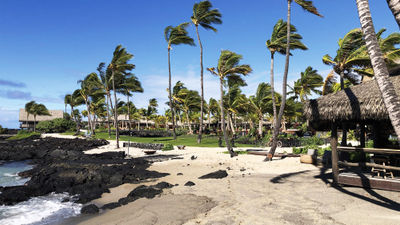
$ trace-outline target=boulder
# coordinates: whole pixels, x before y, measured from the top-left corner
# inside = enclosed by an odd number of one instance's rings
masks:
[[[84,214],[95,214],[99,213],[99,208],[94,204],[89,204],[91,205],[87,205],[83,207],[82,206],[81,213]]]
[[[227,172],[225,171],[227,170],[220,170],[213,172],[202,176],[198,178],[201,179],[221,179],[228,176]]]

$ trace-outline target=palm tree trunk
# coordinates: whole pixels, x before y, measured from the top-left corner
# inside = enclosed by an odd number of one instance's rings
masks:
[[[111,138],[111,134],[110,119],[110,109],[109,100],[111,103],[111,97],[109,92],[107,92],[107,97],[106,101],[107,109],[107,116],[108,132],[109,138]]]
[[[187,125],[189,130],[189,134],[193,134],[193,130],[192,130],[190,121],[189,116],[189,112],[184,112],[186,113]]]
[[[34,114],[34,132],[36,132],[36,114]]]
[[[272,160],[272,158],[274,154],[277,147],[277,138],[280,128],[282,118],[286,102],[287,88],[287,79],[289,66],[290,52],[290,27],[291,5],[292,0],[288,0],[287,3],[288,3],[287,18],[287,39],[286,52],[285,67],[282,85],[282,100],[277,120],[276,119],[275,125],[276,125],[273,130],[273,142],[271,148],[267,157],[266,160]]]
[[[211,120],[211,116],[210,111],[209,109],[208,116],[208,128],[210,131],[211,128],[211,124],[210,126]]]
[[[169,79],[169,90],[168,88],[169,94],[169,104],[172,116],[171,115],[172,119],[173,137],[175,141],[177,137],[176,136],[175,125],[175,121],[174,116],[175,118],[173,107],[171,90],[172,90],[171,72],[170,55],[170,46],[168,46],[168,61]]]
[[[273,106],[273,123],[272,123],[274,127],[276,126],[277,114],[276,105],[275,96],[274,98],[275,93],[274,88],[274,52],[271,52],[271,66],[270,77],[271,95]]]
[[[129,99],[129,92],[127,95],[128,112],[128,119],[129,123],[128,121],[129,129],[128,127],[129,133],[130,133],[132,125],[131,122],[130,108]]]
[[[345,123],[342,123],[342,137],[341,146],[347,146],[347,127]],[[341,90],[344,90],[345,86],[344,85],[344,73],[342,70],[340,73],[340,82]]]
[[[235,135],[236,134],[234,124],[233,126],[233,121],[232,117],[230,113],[228,113],[229,121],[231,128],[232,134]]]
[[[87,112],[88,122],[88,128],[91,132],[92,130],[91,124],[92,125],[90,114],[90,111],[88,103],[86,99],[85,98],[85,102],[87,110],[88,114]]]
[[[387,68],[381,51],[376,36],[370,12],[368,0],[356,0],[361,26],[369,55],[371,59],[371,61],[376,79],[375,79],[381,92],[384,103],[389,115],[392,124],[399,141],[400,139],[400,102],[396,93],[394,87],[389,78],[389,73]]]
[[[118,121],[117,104],[117,98],[115,88],[115,73],[113,69],[112,71],[112,82],[113,88],[114,100],[115,106],[114,113],[114,117],[116,132],[116,147],[118,150],[119,146],[119,128]]]
[[[226,146],[229,152],[231,157],[233,157],[236,155],[231,147],[226,130],[225,123],[225,116],[223,104],[223,80],[220,76],[220,92],[221,98],[220,102],[221,116],[221,126],[223,133],[225,141]]]
[[[262,138],[262,132],[263,124],[263,120],[262,115],[259,115],[259,133],[258,131],[260,139]]]
[[[394,16],[397,23],[400,29],[400,0],[387,0],[387,3],[389,7],[392,12],[393,16]]]
[[[203,114],[204,102],[204,93],[203,74],[203,49],[199,34],[198,27],[198,25],[196,25],[196,32],[199,44],[200,50],[200,56],[201,78],[201,104],[200,109],[201,113],[200,122],[199,132],[197,140],[197,143],[200,144],[201,142],[202,136],[203,122],[204,112]]]

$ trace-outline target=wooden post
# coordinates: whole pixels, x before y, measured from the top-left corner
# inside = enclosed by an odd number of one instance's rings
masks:
[[[331,138],[330,142],[332,151],[332,157],[331,155],[332,163],[333,181],[336,185],[338,181],[339,168],[338,170],[338,154],[337,147],[338,143],[337,124],[335,123],[332,124],[331,133]]]
[[[364,148],[365,146],[365,131],[366,133],[365,129],[365,125],[362,121],[360,124],[360,146]]]

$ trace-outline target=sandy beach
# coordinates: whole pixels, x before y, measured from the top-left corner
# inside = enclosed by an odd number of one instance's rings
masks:
[[[139,184],[125,184],[111,189],[109,193],[104,193],[101,198],[91,202],[100,207],[105,204],[117,201],[126,195],[136,187],[143,184],[150,185],[163,181],[176,185],[170,189],[165,189],[161,195],[152,199],[143,198],[114,209],[101,211],[99,215],[75,219],[73,223],[82,224],[220,224],[373,224],[400,224],[400,193],[377,190],[368,190],[352,187],[331,187],[330,172],[313,165],[300,163],[298,158],[277,159],[271,162],[263,162],[264,156],[248,155],[242,155],[232,158],[223,153],[224,148],[210,148],[186,147],[186,150],[159,151],[155,154],[174,156],[174,159],[155,163],[148,169],[171,174],[169,176]],[[198,177],[218,170],[227,170],[228,176],[221,179],[198,179]],[[109,145],[88,151],[87,154],[109,151],[115,151],[115,142],[111,141]],[[130,148],[130,156],[135,157],[140,157],[145,154],[139,149]],[[195,182],[195,186],[184,186],[187,181]],[[127,151],[126,147],[119,149]],[[289,149],[280,149],[281,152]]]

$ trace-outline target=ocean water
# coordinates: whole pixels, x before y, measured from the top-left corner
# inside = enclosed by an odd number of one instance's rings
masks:
[[[52,193],[46,196],[34,197],[24,202],[22,202],[12,206],[0,206],[0,225],[21,225],[26,224],[33,225],[56,224],[61,223],[64,219],[75,216],[80,215],[81,204],[74,203],[71,201],[63,202],[65,198],[72,199],[67,193],[54,194],[56,193]],[[24,179],[17,175],[18,173],[32,168],[32,166],[28,164],[25,160],[24,162],[18,162],[4,163],[0,164],[0,186],[6,186],[23,185],[30,178]]]

